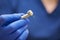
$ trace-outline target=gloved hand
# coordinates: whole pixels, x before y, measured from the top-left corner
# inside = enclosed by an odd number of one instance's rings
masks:
[[[23,16],[23,12],[21,15],[21,13],[19,14],[13,14],[1,15],[0,18],[0,40],[25,40],[27,37],[29,32],[27,28],[28,20],[29,19],[23,19],[19,18],[21,17],[22,14]]]

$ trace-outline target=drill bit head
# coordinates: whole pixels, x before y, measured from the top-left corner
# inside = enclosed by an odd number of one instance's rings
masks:
[[[28,15],[33,16],[33,14],[32,10],[29,10],[27,13]]]

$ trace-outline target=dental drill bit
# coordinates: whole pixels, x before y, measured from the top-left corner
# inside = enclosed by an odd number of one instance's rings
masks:
[[[32,10],[28,10],[27,13],[20,17],[23,19],[28,18],[28,17],[33,16],[33,14]]]

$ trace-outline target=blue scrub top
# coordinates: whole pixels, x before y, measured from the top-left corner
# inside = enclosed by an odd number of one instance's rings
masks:
[[[1,5],[1,3],[0,3],[0,14],[9,14],[9,13],[22,13],[23,12],[23,13],[26,13],[28,10],[32,10],[34,12],[34,16],[30,17],[29,19],[30,19],[30,22],[28,28],[30,33],[29,33],[29,35],[28,37],[27,40],[57,40],[60,39],[60,0],[59,1],[57,8],[52,12],[52,14],[48,14],[41,1],[41,0],[7,0],[7,1],[4,1],[4,2],[2,1],[3,3],[2,3],[3,5]],[[1,2],[1,1],[0,1]]]

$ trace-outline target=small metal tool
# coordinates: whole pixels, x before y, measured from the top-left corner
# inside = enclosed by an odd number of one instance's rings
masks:
[[[30,10],[28,10],[27,13],[20,17],[24,19],[29,17],[32,16],[33,16],[33,12]]]

